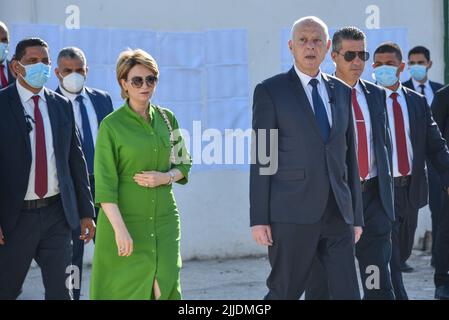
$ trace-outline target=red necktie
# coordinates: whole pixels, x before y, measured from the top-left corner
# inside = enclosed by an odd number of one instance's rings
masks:
[[[393,109],[395,130],[397,154],[398,166],[399,173],[403,176],[409,175],[410,167],[408,158],[408,154],[406,142],[406,134],[405,132],[403,115],[401,107],[397,99],[398,94],[394,91],[390,96],[393,101]]]
[[[366,129],[366,125],[364,119],[360,106],[357,100],[355,88],[352,88],[352,103],[354,111],[354,115],[356,120],[357,133],[358,143],[358,154],[359,174],[361,179],[365,180],[369,173],[368,150]]]
[[[0,63],[0,74],[1,88],[6,88],[4,87],[8,86],[8,81],[6,77],[4,69],[5,69],[5,65],[4,67],[3,63]]]
[[[40,197],[38,198],[43,198],[47,193],[48,188],[47,161],[46,149],[45,136],[45,132],[42,115],[39,108],[39,96],[36,95],[32,97],[34,104],[35,135],[36,139],[35,171],[35,193]]]

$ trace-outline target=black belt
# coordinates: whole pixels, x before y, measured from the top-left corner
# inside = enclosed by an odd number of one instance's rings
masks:
[[[409,185],[410,183],[411,177],[409,174],[408,176],[394,177],[394,187],[404,187]]]
[[[361,186],[362,192],[366,192],[373,189],[378,187],[378,177],[375,177],[370,179],[364,180],[361,181]]]
[[[51,197],[41,199],[33,200],[24,200],[22,208],[24,210],[29,210],[42,208],[47,207],[55,203],[59,200],[60,200],[60,193],[56,195]]]

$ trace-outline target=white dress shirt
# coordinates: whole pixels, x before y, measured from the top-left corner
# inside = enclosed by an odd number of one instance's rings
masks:
[[[44,89],[43,89],[36,95],[39,95],[39,109],[42,115],[45,134],[46,153],[47,161],[48,184],[47,194],[43,197],[46,198],[56,195],[60,193],[59,187],[59,183],[57,175],[56,161],[53,144],[52,128],[50,120]],[[27,191],[24,200],[34,200],[39,199],[35,192],[35,169],[36,147],[36,134],[35,125],[31,120],[30,123],[33,129],[29,134],[31,149],[32,159],[29,178]],[[34,102],[32,98],[35,94],[25,88],[17,80],[16,83],[17,89],[22,104],[25,110],[25,113],[34,120]]]
[[[67,91],[60,85],[60,89],[64,96],[68,98],[71,102],[73,107],[74,113],[75,122],[78,129],[80,135],[82,139],[84,139],[83,126],[79,102],[75,100],[79,95],[83,96],[83,101],[85,105],[89,120],[89,123],[92,135],[94,147],[95,145],[98,132],[98,122],[97,115],[94,108],[93,104],[86,91],[84,87],[80,94],[74,94]]]
[[[398,94],[397,100],[401,107],[402,112],[404,121],[404,125],[409,164],[410,170],[408,176],[412,174],[413,148],[412,149],[409,117],[408,109],[406,101],[404,92],[401,83],[396,91]],[[393,156],[392,158],[393,166],[393,171],[394,177],[399,177],[403,174],[399,173],[398,164],[396,138],[394,120],[393,105],[393,101],[390,95],[394,92],[385,87],[386,92],[386,96],[387,112],[391,135]]]
[[[429,107],[433,101],[434,95],[432,88],[431,88],[429,80],[427,79],[425,83],[422,84],[425,86],[424,90],[424,94],[427,100]],[[421,93],[421,88],[418,86],[422,85],[419,82],[412,78],[413,85],[415,89],[416,92]]]
[[[330,101],[322,76],[320,69],[316,77],[311,77],[308,75],[303,73],[294,65],[295,70],[300,80],[305,91],[311,107],[314,113],[314,108],[313,104],[312,93],[313,88],[311,84],[309,84],[310,80],[316,78],[318,81],[318,92],[322,99],[325,107],[330,127],[332,127],[332,117]]]
[[[369,109],[367,101],[364,92],[361,87],[358,81],[355,86],[357,100],[359,105],[362,112],[365,123],[366,131],[367,142],[368,152],[368,165],[369,173],[366,179],[373,178],[377,176],[377,167],[375,159],[375,153],[373,135]],[[356,124],[355,113],[353,112],[354,129],[358,129]],[[357,148],[358,146],[358,135],[356,134]]]

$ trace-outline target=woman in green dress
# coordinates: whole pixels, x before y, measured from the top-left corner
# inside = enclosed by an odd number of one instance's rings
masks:
[[[180,254],[180,219],[172,189],[172,182],[183,184],[187,183],[191,160],[180,134],[178,124],[172,112],[149,103],[155,89],[159,73],[156,61],[145,51],[139,49],[123,51],[119,57],[117,65],[117,79],[121,87],[123,98],[127,100],[123,106],[106,117],[101,123],[97,138],[94,164],[96,197],[95,202],[100,208],[97,224],[97,230],[90,289],[90,299],[181,299],[180,280],[181,259]]]

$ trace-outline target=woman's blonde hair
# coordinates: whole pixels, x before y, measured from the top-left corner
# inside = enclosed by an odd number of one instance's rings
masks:
[[[136,65],[140,64],[146,67],[153,73],[156,78],[159,74],[158,66],[154,58],[150,54],[145,51],[140,49],[133,50],[129,49],[120,53],[118,59],[116,68],[116,72],[117,80],[121,89],[121,96],[124,100],[129,97],[127,92],[123,87],[120,80],[122,79],[127,80],[128,75],[130,70]]]

